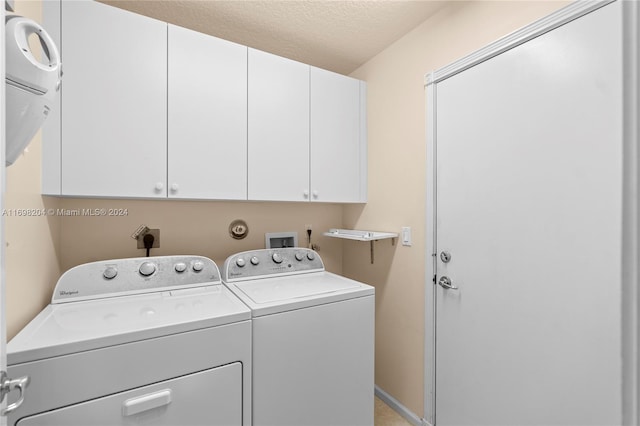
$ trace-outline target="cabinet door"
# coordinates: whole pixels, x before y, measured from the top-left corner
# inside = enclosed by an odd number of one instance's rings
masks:
[[[365,85],[361,81],[328,71],[311,67],[311,154],[311,167],[310,182],[312,201],[335,202],[366,202],[366,122]]]
[[[169,24],[168,33],[168,172],[169,198],[228,199],[247,199],[247,47]]]
[[[167,72],[167,24],[93,1],[63,1],[62,6],[62,60],[64,67],[62,102],[62,195],[144,197],[166,197],[166,120]]]
[[[248,114],[248,141],[249,199],[254,200],[303,201],[308,199],[309,177],[309,66],[260,51],[249,49],[248,95],[249,99]]]

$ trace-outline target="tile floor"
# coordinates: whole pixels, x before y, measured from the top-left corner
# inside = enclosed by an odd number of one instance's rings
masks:
[[[374,420],[374,426],[413,426],[400,415],[381,400],[375,396],[375,402],[374,407],[375,411]]]

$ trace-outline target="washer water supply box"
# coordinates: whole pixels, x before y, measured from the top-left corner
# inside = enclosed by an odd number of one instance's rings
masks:
[[[279,233],[265,233],[265,246],[267,249],[272,248],[292,248],[298,246],[298,237],[297,232],[283,232]]]

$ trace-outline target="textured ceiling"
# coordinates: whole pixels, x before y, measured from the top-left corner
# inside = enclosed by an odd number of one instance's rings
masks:
[[[101,0],[105,3],[164,21],[299,61],[344,74],[348,74],[428,18],[448,2],[445,1],[361,0],[140,0]]]

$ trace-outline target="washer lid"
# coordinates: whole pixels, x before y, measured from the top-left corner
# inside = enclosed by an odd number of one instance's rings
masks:
[[[250,310],[226,288],[222,284],[205,287],[69,303],[49,305],[15,337],[7,345],[8,361],[9,365],[126,343],[251,319]]]
[[[318,275],[315,274],[307,276],[285,277],[278,279],[273,279],[250,281],[236,284],[236,286],[256,304],[262,304],[316,296],[347,290],[355,290],[361,287],[358,282],[340,279],[336,276],[332,276],[324,274]]]
[[[319,272],[306,274],[261,279],[227,284],[235,294],[243,300],[251,309],[254,317],[264,315],[349,299],[374,294],[374,287],[328,272]]]

